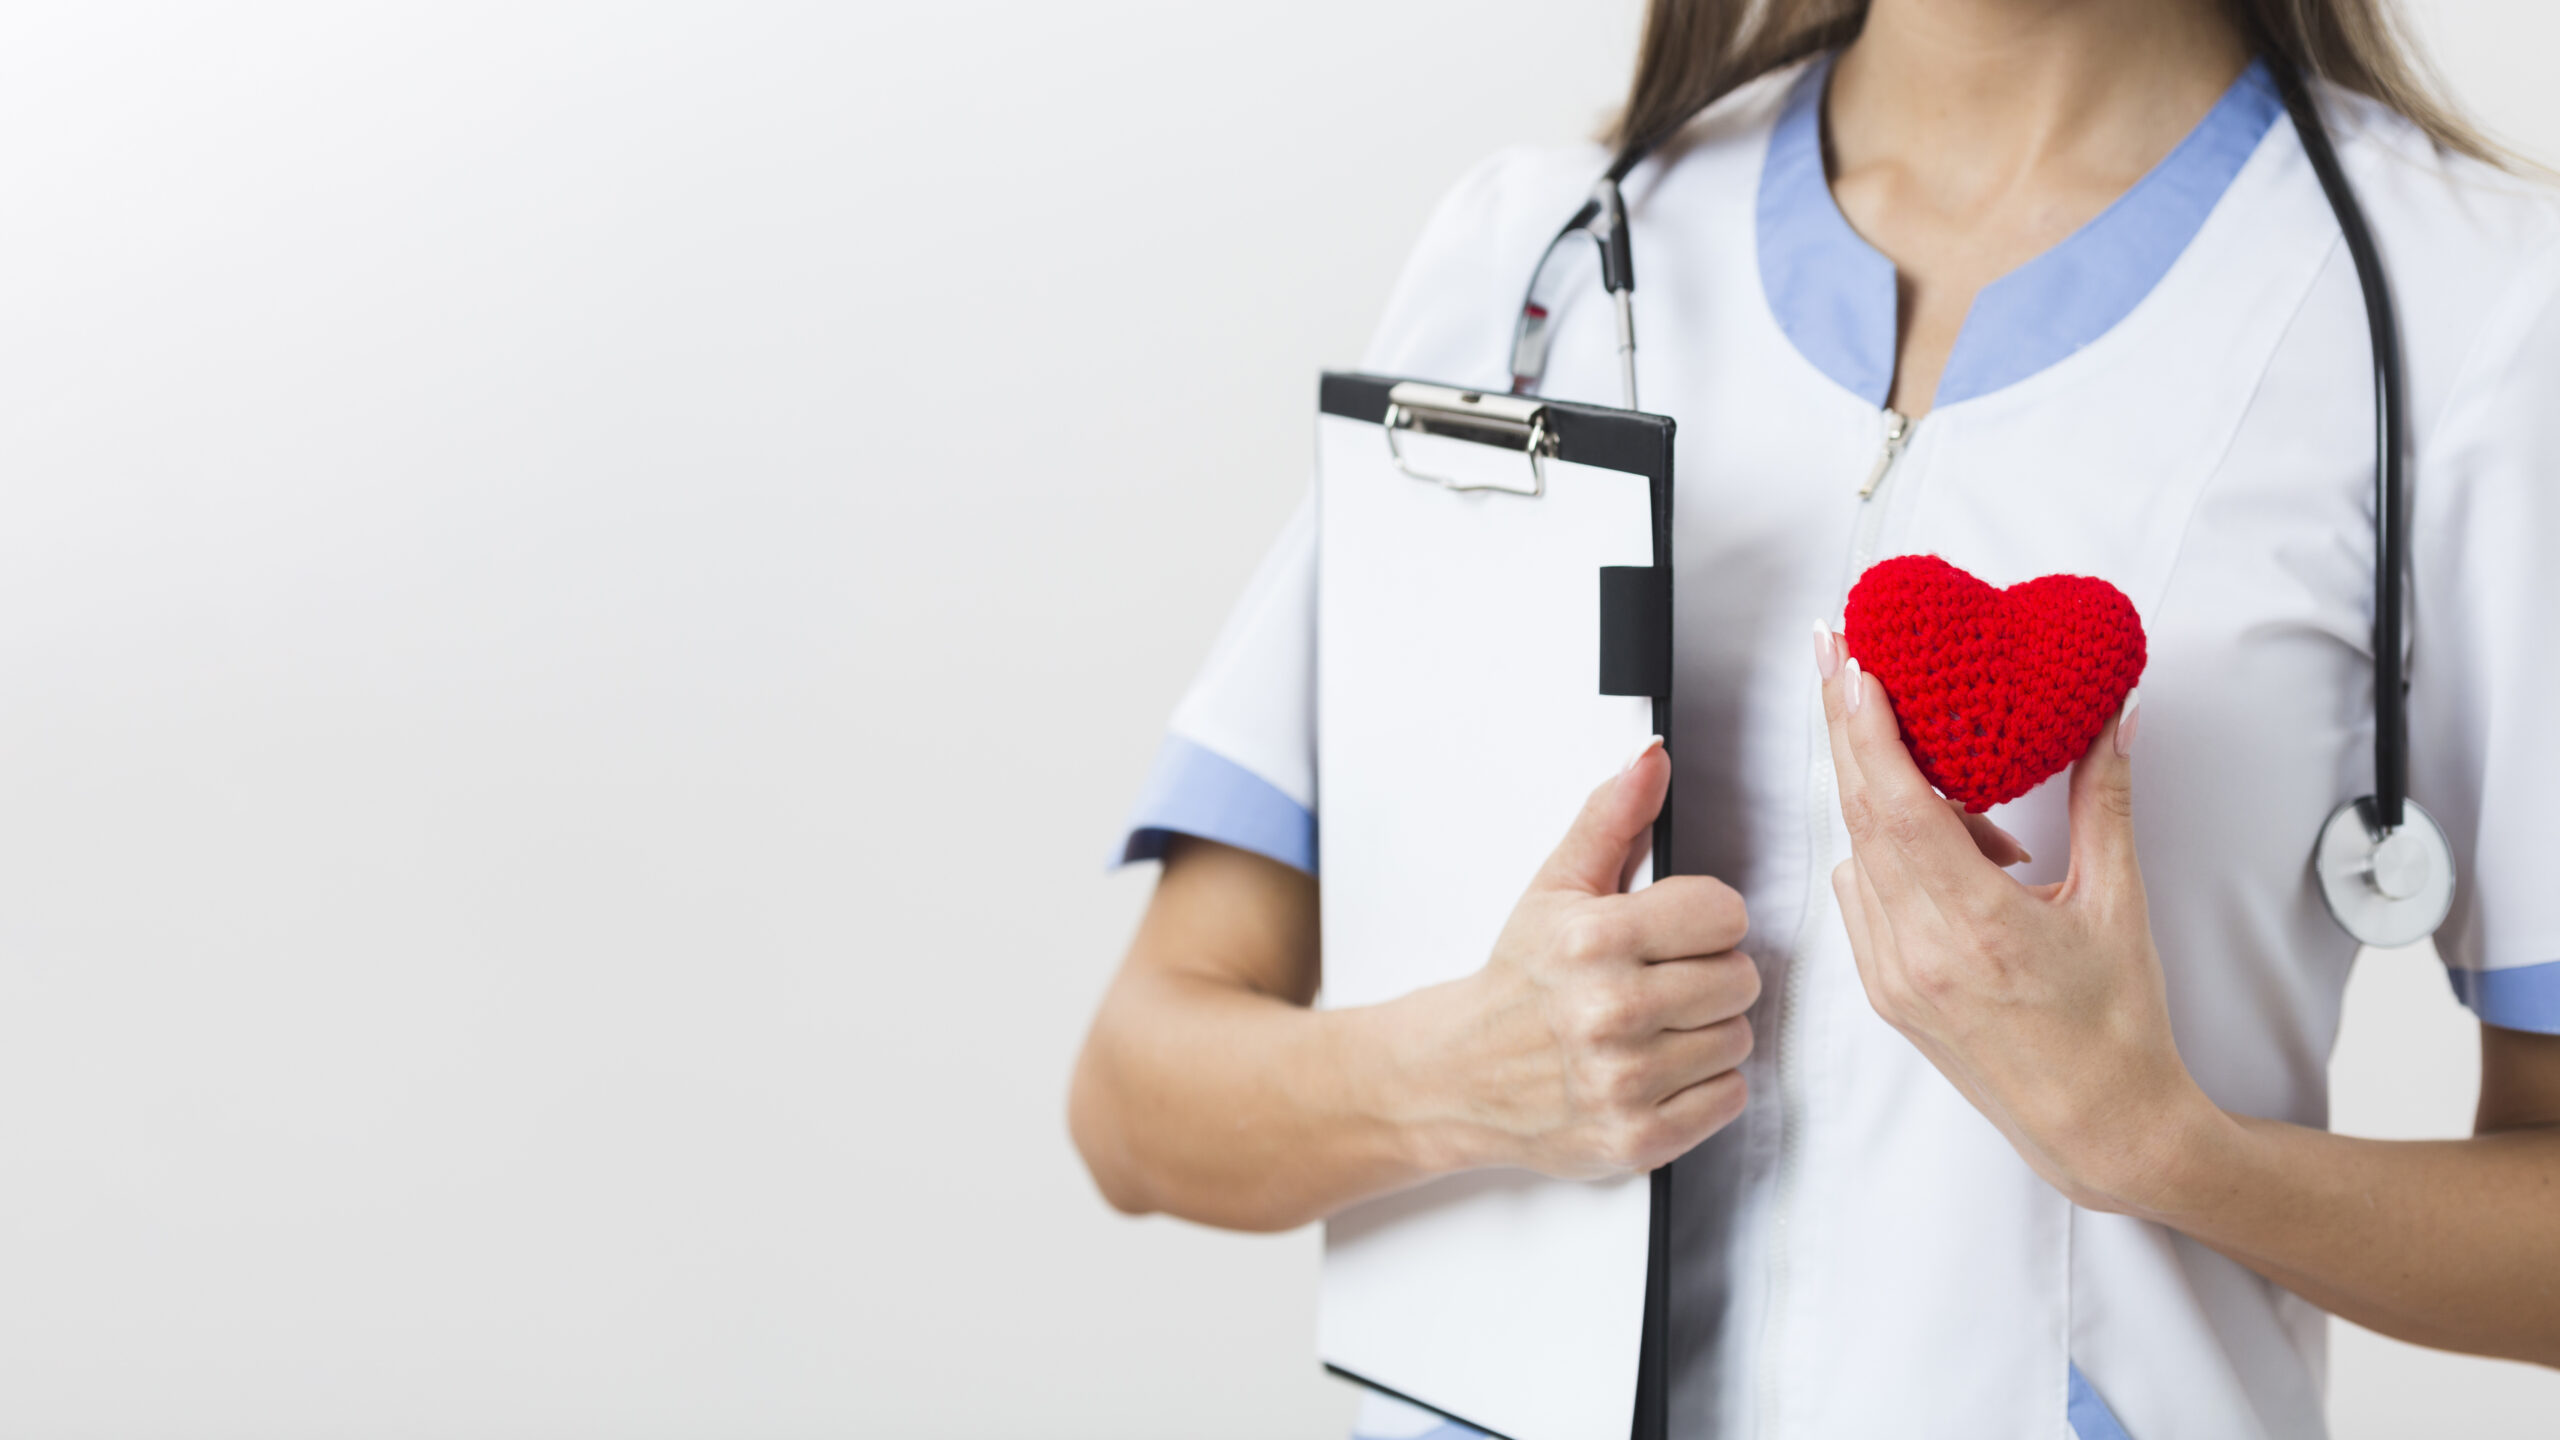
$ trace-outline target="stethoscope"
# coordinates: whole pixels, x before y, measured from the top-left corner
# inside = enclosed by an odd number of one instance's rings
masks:
[[[2347,935],[2368,946],[2409,945],[2432,934],[2450,911],[2455,882],[2454,852],[2439,824],[2407,794],[2407,689],[2402,648],[2405,569],[2408,561],[2403,442],[2404,389],[2395,312],[2370,229],[2299,72],[2288,60],[2270,54],[2265,60],[2340,229],[2356,271],[2369,328],[2374,388],[2376,497],[2373,646],[2375,659],[2374,792],[2337,806],[2321,828],[2311,861],[2328,910]],[[1514,334],[1511,364],[1514,394],[1533,394],[1545,372],[1555,296],[1551,262],[1575,235],[1587,235],[1597,247],[1602,286],[1613,304],[1624,406],[1637,409],[1632,256],[1620,184],[1656,143],[1647,138],[1618,153],[1588,199],[1551,241],[1532,275]]]

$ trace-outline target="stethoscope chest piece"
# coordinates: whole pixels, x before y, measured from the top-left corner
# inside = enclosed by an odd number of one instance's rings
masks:
[[[2408,538],[2405,500],[2404,387],[2396,315],[2377,246],[2304,78],[2290,59],[2271,53],[2264,58],[2337,224],[2358,280],[2369,331],[2374,383],[2375,451],[2373,654],[2375,661],[2374,772],[2378,796],[2404,797],[2409,757],[2403,635]],[[2339,926],[2365,945],[2387,948],[2409,945],[2430,935],[2450,911],[2456,878],[2453,853],[2443,831],[2423,809],[2403,798],[2396,807],[2370,795],[2341,805],[2323,825],[2312,860],[2326,905]],[[1622,147],[1591,195],[1554,236],[1531,273],[1514,331],[1510,368],[1514,397],[1535,397],[1546,368],[1562,270],[1548,263],[1579,233],[1598,245],[1602,287],[1615,302],[1621,379],[1627,409],[1636,408],[1632,251],[1628,210],[1619,186],[1650,149],[1655,135]],[[1488,413],[1487,396],[1469,392],[1465,409]],[[1542,492],[1543,474],[1533,444],[1534,487],[1520,493]],[[1400,407],[1388,430],[1391,445],[1406,416]],[[2402,818],[2386,830],[2382,821],[2396,809]]]
[[[2341,804],[2322,827],[2313,862],[2324,900],[2335,921],[2351,936],[2365,945],[2381,948],[2403,947],[2431,935],[2449,913],[2454,893],[2455,869],[2451,847],[2439,825],[2415,801],[2404,801],[2403,823],[2385,834],[2376,823],[2370,795]]]

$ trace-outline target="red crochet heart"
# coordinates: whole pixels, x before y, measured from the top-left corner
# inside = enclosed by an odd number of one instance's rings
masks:
[[[1866,571],[1847,597],[1846,650],[1882,682],[1899,720],[1902,737],[1922,772],[1939,790],[1977,813],[2021,795],[2083,755],[2138,681],[2148,658],[2143,627],[2129,599],[2103,579],[2053,574],[1999,590],[1934,555],[1909,555],[1883,560]]]

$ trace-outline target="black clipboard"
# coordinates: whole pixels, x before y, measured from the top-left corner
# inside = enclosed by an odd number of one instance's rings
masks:
[[[1379,947],[1358,942],[1383,903],[1380,874],[1413,873],[1417,908],[1451,910],[1452,930],[1489,934],[1509,911],[1481,914],[1499,892],[1516,899],[1521,876],[1502,875],[1503,892],[1450,879],[1432,849],[1478,844],[1458,814],[1409,814],[1380,758],[1441,765],[1397,719],[1443,698],[1405,672],[1477,642],[1472,667],[1448,673],[1485,686],[1443,718],[1466,742],[1543,755],[1546,740],[1582,726],[1608,736],[1636,723],[1671,736],[1674,422],[1666,416],[1354,373],[1325,373],[1320,384],[1317,764],[1329,999],[1363,1004],[1447,975],[1357,973]],[[1632,1337],[1632,1387],[1587,1383],[1568,1409],[1539,1405],[1461,1365],[1396,1352],[1395,1323],[1410,1330],[1430,1305],[1402,1294],[1467,1268],[1470,1244],[1495,1252],[1504,1205],[1535,1206],[1540,1177],[1458,1176],[1349,1210],[1328,1225],[1323,1361],[1332,1372],[1508,1440],[1667,1440],[1671,1166],[1643,1180],[1641,1320],[1607,1319]],[[1483,736],[1576,683],[1594,707],[1553,711],[1551,730]],[[1679,873],[1668,798],[1655,830],[1653,873]],[[1523,844],[1544,852],[1562,832],[1559,824],[1534,828],[1504,856],[1515,867]],[[1383,1337],[1338,1314],[1343,1305],[1372,1308],[1392,1322]],[[1535,1307],[1542,1299],[1489,1285],[1484,1304]],[[1488,787],[1519,782],[1516,765],[1478,765]],[[1492,1326],[1498,1347],[1535,1316],[1512,1316]],[[1347,1249],[1362,1246],[1357,1280],[1337,1283]],[[1578,581],[1571,568],[1596,548],[1610,559]],[[1597,1224],[1623,1225],[1624,1206],[1591,1211]],[[1439,958],[1442,967],[1481,964],[1461,948]],[[1395,1243],[1419,1255],[1399,1278]],[[1515,1257],[1486,1252],[1480,1266],[1495,1271]],[[1523,587],[1544,597],[1525,617]],[[1524,814],[1556,799],[1522,796]]]

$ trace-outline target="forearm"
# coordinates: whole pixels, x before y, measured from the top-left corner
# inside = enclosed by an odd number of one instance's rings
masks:
[[[2421,1345],[2551,1364],[2560,1363],[2560,1129],[2528,1128],[2450,1141],[2373,1141],[2216,1111],[2197,1120],[2157,1189],[2127,1209],[2185,1232],[2329,1311],[2376,1331]]]
[[[1313,878],[1249,852],[1204,841],[1179,842],[1079,1060],[1069,1106],[1073,1136],[1106,1199],[1125,1212],[1163,1211],[1231,1229],[1281,1230],[1324,1217],[1360,1200],[1470,1167],[1517,1166],[1564,1178],[1619,1177],[1668,1163],[1740,1113],[1758,971],[1735,947],[1748,929],[1740,896],[1705,876],[1669,877],[1632,895],[1619,888],[1667,793],[1670,765],[1655,743],[1599,787],[1514,909],[1480,970],[1373,1006],[1320,1011],[1319,909]]]
[[[1244,1230],[1282,1230],[1319,1219],[1353,1202],[1414,1183],[1453,1166],[1411,1111],[1410,1046],[1394,1006],[1323,1011],[1176,973],[1125,974],[1104,1006],[1078,1067],[1070,1103],[1073,1133],[1108,1201],[1126,1212],[1162,1211],[1203,1223]]]

